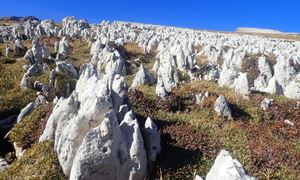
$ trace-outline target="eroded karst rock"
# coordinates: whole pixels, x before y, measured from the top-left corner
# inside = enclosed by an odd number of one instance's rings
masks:
[[[256,178],[249,176],[244,169],[241,164],[238,160],[234,159],[230,156],[229,152],[225,150],[221,150],[214,163],[214,164],[208,173],[206,177],[206,180],[214,180],[218,179],[229,180],[255,180]]]
[[[225,96],[221,95],[222,96],[219,96],[215,103],[214,108],[214,109],[217,113],[219,116],[230,119],[233,119],[232,114],[231,108],[230,108],[229,104],[226,99]]]

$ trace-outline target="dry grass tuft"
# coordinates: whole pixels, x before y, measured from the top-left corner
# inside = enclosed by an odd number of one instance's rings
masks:
[[[27,180],[28,179],[66,179],[59,164],[58,159],[53,147],[54,143],[50,141],[45,141],[34,145],[26,152],[22,158],[17,160],[11,164],[8,168],[0,172],[0,179],[24,179],[25,176]]]

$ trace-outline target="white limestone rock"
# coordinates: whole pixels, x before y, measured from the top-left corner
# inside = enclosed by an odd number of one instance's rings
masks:
[[[115,110],[116,113],[121,105],[123,104],[125,97],[125,95],[127,90],[127,86],[126,82],[124,78],[118,74],[116,74],[113,76],[113,80],[111,86],[111,98],[113,106]]]
[[[292,81],[291,82],[285,89],[284,91],[284,95],[289,98],[297,100],[300,100],[300,74],[298,74],[296,78]]]
[[[215,66],[211,64],[209,64],[205,67],[204,71],[206,71],[203,74],[203,79],[207,81],[212,81],[217,82],[220,76],[220,72],[218,68]]]
[[[101,123],[104,118],[105,113],[108,112],[111,107],[110,99],[108,96],[96,95],[100,92],[101,93],[106,89],[100,90],[101,86],[97,85],[97,80],[95,84],[95,80],[92,76],[85,84],[86,91],[82,91],[78,92],[77,85],[76,88],[75,93],[78,93],[78,100],[80,103],[80,107],[76,113],[71,117],[61,133],[60,137],[55,137],[56,150],[58,154],[58,158],[65,174],[69,176],[73,161],[73,160],[80,145],[83,139],[89,130],[97,126]],[[89,92],[94,90],[96,92]]]
[[[117,179],[124,180],[128,178],[128,175],[125,173],[128,167],[127,167],[129,156],[125,142],[122,134],[119,127],[118,122],[112,110],[105,115],[101,125],[96,127],[88,132],[78,150],[75,157],[70,176],[70,179],[101,179],[106,180]]]
[[[141,65],[138,72],[137,72],[135,77],[132,83],[131,87],[136,88],[142,85],[153,84],[155,83],[155,79],[153,75],[141,64]]]
[[[33,110],[34,108],[34,104],[35,103],[31,102],[27,104],[21,111],[17,118],[17,123],[21,121],[24,117],[29,115]]]
[[[54,44],[54,50],[57,54],[59,51],[59,41],[56,41]]]
[[[267,87],[268,87],[268,83],[267,76],[265,75],[260,74],[254,81],[254,89],[257,91],[264,92]]]
[[[261,103],[261,107],[264,111],[268,110],[273,103],[273,99],[266,98],[265,97]]]
[[[36,76],[38,76],[42,74],[43,72],[43,68],[42,64],[38,63],[34,63],[36,64],[31,65],[29,69],[27,70],[26,75],[27,73],[29,77]]]
[[[76,79],[78,76],[78,74],[76,70],[72,64],[67,61],[56,61],[56,69],[54,69],[58,72],[61,72],[66,74],[70,76],[71,77]]]
[[[209,92],[207,91],[204,93],[202,93],[196,94],[195,98],[196,96],[196,104],[201,105],[202,105],[203,101],[209,97]]]
[[[225,180],[255,180],[256,178],[249,176],[244,169],[239,161],[231,157],[229,152],[225,150],[221,150],[214,163],[214,164],[208,173],[206,177],[206,180],[216,180],[220,179]]]
[[[129,179],[135,180],[133,179],[143,179],[146,177],[147,167],[147,157],[146,152],[144,147],[144,143],[137,120],[136,118],[135,120],[132,110],[127,113],[126,114],[123,121],[121,122],[120,126],[121,132],[122,132],[125,139],[126,144],[129,149],[130,161],[128,165],[129,167]]]
[[[271,66],[270,65],[266,60],[266,58],[267,57],[263,56],[259,58],[258,63],[258,68],[260,72],[261,75],[265,75],[266,76],[266,80],[267,82],[271,79],[273,75]]]
[[[109,96],[106,82],[95,74],[91,74],[89,73],[91,66],[87,66],[86,70],[82,72],[81,76],[76,85],[76,89],[70,97],[66,99],[61,98],[55,106],[51,115],[50,116],[43,134],[40,138],[40,141],[48,139],[53,139],[55,143],[54,148],[57,152],[59,161],[64,173],[69,177],[73,161],[77,151],[82,142],[83,139],[89,131],[100,124],[104,118],[104,116],[111,108],[111,101]]]
[[[222,94],[221,96],[219,96],[215,103],[214,108],[214,109],[217,113],[219,116],[230,119],[233,119],[232,114],[231,108],[230,108],[229,104],[226,99]]]
[[[55,138],[59,138],[63,130],[66,125],[78,110],[78,102],[74,93],[69,98],[63,99],[65,98],[60,98],[56,103],[53,109],[53,111],[48,120],[44,131],[42,135],[40,136],[39,141],[50,140],[56,141],[55,146],[56,147],[58,139]]]
[[[42,58],[44,59],[48,59],[48,60],[52,59],[50,50],[49,49],[46,45],[43,45],[42,48]]]
[[[32,55],[33,55],[34,63],[40,63],[42,62],[42,58],[43,54],[42,51],[42,47],[39,41],[39,39],[34,39],[32,42],[33,45],[31,49]]]
[[[224,67],[220,73],[220,78],[218,80],[218,84],[221,86],[233,87],[234,85],[235,78],[239,75],[238,74],[233,68],[230,68]]]
[[[126,114],[129,110],[129,108],[127,104],[122,105],[120,106],[117,114],[117,118],[119,122],[120,123],[124,118]]]
[[[30,77],[28,73],[25,73],[23,76],[21,81],[20,84],[21,89],[23,90],[31,88],[31,83],[29,79]]]
[[[160,74],[158,74],[158,79],[155,92],[157,96],[163,99],[167,96],[168,93],[165,88],[164,83]]]
[[[277,58],[277,62],[274,66],[274,76],[275,76],[278,83],[281,87],[284,92],[285,87],[294,79],[296,75],[296,71],[295,70],[292,66],[290,60],[291,59],[282,55]]]
[[[161,146],[160,141],[161,143],[160,136],[160,135],[158,131],[158,127],[156,125],[152,120],[150,117],[148,117],[145,123],[144,128],[145,146],[147,154],[148,162],[151,165],[156,160],[157,156],[161,151]]]
[[[59,43],[59,46],[58,53],[62,54],[66,54],[67,55],[71,53],[71,51],[70,46],[66,37],[63,37]]]
[[[283,93],[282,86],[277,82],[279,81],[277,81],[275,76],[273,76],[268,83],[268,85],[266,89],[263,91],[271,94],[275,94],[282,95]]]
[[[100,39],[97,39],[91,46],[90,54],[93,55],[98,53],[103,49],[104,45],[104,43],[103,45]]]
[[[250,93],[249,84],[247,76],[247,73],[240,73],[238,77],[236,78],[234,82],[234,86],[235,92],[236,92],[242,95],[249,95]]]
[[[126,74],[126,70],[125,61],[118,51],[113,48],[110,48],[109,45],[106,45],[104,49],[100,52],[93,55],[91,62],[97,66],[97,69],[98,73],[113,74],[119,74],[123,76],[127,75]]]
[[[177,86],[179,79],[178,72],[171,59],[170,54],[166,53],[160,57],[160,64],[158,70],[157,75],[163,83],[163,85],[165,89],[167,92],[171,92],[172,88]]]
[[[283,121],[285,122],[284,123],[288,125],[293,127],[294,125],[294,123],[287,119]]]

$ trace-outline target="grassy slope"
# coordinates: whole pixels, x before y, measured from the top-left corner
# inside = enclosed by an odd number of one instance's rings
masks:
[[[299,130],[300,124],[299,120],[300,114],[295,112],[285,113],[286,110],[295,106],[295,102],[286,99],[282,97],[275,97],[275,106],[270,110],[265,112],[261,111],[258,104],[263,97],[260,95],[252,95],[249,100],[236,95],[226,88],[220,88],[215,83],[201,81],[188,84],[184,84],[174,91],[175,98],[166,104],[173,105],[180,101],[186,107],[175,107],[168,109],[164,102],[156,98],[154,94],[154,88],[146,86],[139,88],[144,95],[137,93],[128,95],[136,113],[140,116],[145,118],[149,116],[153,118],[160,124],[161,121],[172,122],[186,122],[194,126],[198,132],[203,133],[205,137],[199,145],[198,152],[192,157],[187,156],[187,158],[193,158],[198,157],[199,163],[193,162],[198,166],[190,166],[190,164],[186,164],[182,167],[172,170],[162,169],[163,173],[171,178],[186,178],[191,177],[193,172],[196,171],[203,176],[207,173],[220,148],[228,149],[245,167],[251,174],[259,178],[264,178],[268,177],[275,178],[286,178],[295,179],[300,171],[298,159],[300,158],[299,153]],[[224,94],[228,99],[232,107],[236,107],[234,117],[235,115],[235,121],[228,121],[217,116],[213,109],[213,101],[209,99],[204,108],[195,104],[195,101],[191,95],[199,92],[201,90],[207,90],[212,93],[217,95]],[[291,127],[282,123],[286,117],[286,114],[296,127]],[[185,134],[181,134],[184,138],[189,139],[192,132]],[[278,116],[274,117],[268,115],[275,114],[277,110]],[[160,127],[163,135],[164,137],[164,127]]]
[[[297,103],[282,96],[266,94],[253,94],[248,99],[234,93],[231,89],[224,87],[219,87],[216,83],[204,81],[194,81],[196,82],[183,83],[177,88],[173,90],[171,98],[165,101],[158,99],[155,94],[155,86],[143,86],[139,88],[137,92],[128,92],[129,100],[138,116],[142,122],[148,117],[154,118],[160,129],[162,140],[162,151],[152,175],[157,178],[162,177],[165,179],[188,179],[192,178],[194,173],[200,174],[204,177],[212,165],[214,160],[220,149],[226,149],[245,166],[246,170],[251,174],[261,179],[296,179],[300,172],[299,163],[300,132],[296,129],[300,129],[300,111],[295,109]],[[221,94],[226,96],[234,112],[234,121],[228,121],[217,116],[213,109],[213,106],[216,99]],[[211,95],[201,106],[195,104],[195,94],[206,91],[209,91]],[[261,110],[260,103],[264,97],[274,98],[274,106],[267,111]],[[126,59],[131,63],[133,59],[139,56],[138,50],[131,43],[129,48],[125,46],[125,49],[131,53],[131,58]],[[294,128],[283,123],[284,119],[288,119],[295,123]],[[145,65],[152,68],[154,60],[154,54]],[[134,73],[127,76],[129,84],[134,75]],[[196,139],[202,139],[198,142]]]
[[[261,94],[252,95],[249,99],[245,99],[235,94],[229,89],[220,87],[213,83],[203,81],[186,84],[181,84],[179,88],[174,89],[172,98],[166,101],[162,101],[156,98],[154,86],[144,86],[139,89],[143,94],[137,93],[129,95],[129,99],[137,115],[142,120],[149,116],[153,118],[159,126],[162,137],[163,151],[153,171],[156,177],[161,176],[172,179],[182,179],[191,178],[194,172],[204,176],[211,166],[219,150],[225,148],[231,151],[233,155],[242,163],[251,174],[261,178],[294,178],[300,172],[298,164],[294,164],[300,157],[300,148],[299,133],[300,123],[298,119],[299,115],[291,110],[295,102],[279,96],[266,95],[275,99],[275,106],[268,111],[264,112],[260,110],[259,103],[263,98]],[[1,113],[24,107],[33,97],[33,92],[22,91],[18,88],[20,80],[23,74],[21,66],[22,62],[5,63],[1,61],[0,86],[5,87],[5,91],[0,91],[1,97],[5,101],[5,105],[0,106]],[[48,163],[57,164],[49,141],[44,144],[35,144],[21,160],[16,161],[7,172],[7,176],[13,171],[26,176],[27,168],[32,166],[38,167],[42,161],[48,167]],[[132,70],[126,78],[130,84],[141,62],[150,70],[154,63],[154,55],[147,56],[142,54],[141,50],[134,44],[125,44],[126,54],[125,59],[129,63]],[[213,110],[213,104],[216,97],[221,94],[225,95],[228,99],[235,112],[235,121],[227,121],[217,116]],[[87,42],[75,40],[70,43],[73,48],[73,52],[70,56],[72,61],[78,69],[88,56]],[[203,106],[195,105],[194,94],[207,90],[214,95],[206,101]],[[282,121],[287,118],[295,122],[295,128],[284,125]],[[39,152],[50,152],[49,158],[43,159],[38,159]],[[28,163],[28,159],[37,159],[34,164]],[[60,175],[59,171],[49,171],[49,176],[54,172]],[[137,62],[132,61],[137,58],[141,59]],[[171,151],[173,155],[168,156]],[[48,41],[53,44],[53,40]]]

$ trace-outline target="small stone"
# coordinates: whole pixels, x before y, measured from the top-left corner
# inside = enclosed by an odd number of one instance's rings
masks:
[[[265,98],[264,99],[261,103],[261,108],[265,111],[269,109],[269,108],[273,103],[273,99]]]
[[[230,119],[233,119],[232,114],[231,108],[230,108],[229,104],[226,99],[222,94],[221,96],[219,96],[215,103],[214,108],[214,109],[217,113],[219,116]]]
[[[294,126],[294,123],[287,119],[283,122],[286,124],[290,126]]]

